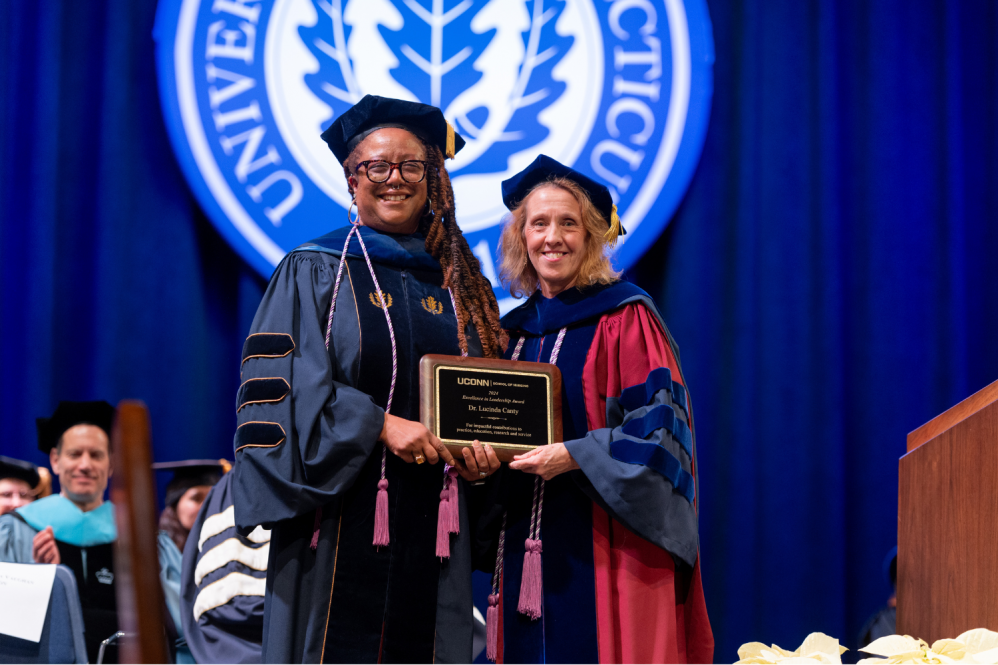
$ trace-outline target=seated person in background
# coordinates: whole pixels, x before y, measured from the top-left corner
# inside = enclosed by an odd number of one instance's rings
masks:
[[[879,638],[896,634],[897,604],[896,590],[897,584],[897,547],[895,546],[887,555],[883,563],[883,569],[886,580],[890,585],[891,592],[885,605],[878,612],[871,616],[861,630],[858,642],[858,648],[863,648]]]
[[[42,498],[51,494],[51,477],[47,469],[37,467],[29,462],[6,457],[0,455],[0,517],[38,498]]]
[[[271,533],[258,526],[247,536],[238,535],[235,526],[233,500],[230,484],[232,475],[227,473],[210,491],[198,515],[184,549],[182,577],[181,616],[188,647],[198,663],[262,663],[264,598]]]
[[[15,563],[60,563],[72,569],[76,578],[82,609],[87,650],[90,663],[96,661],[100,643],[118,631],[114,578],[113,543],[117,537],[114,506],[103,499],[111,472],[110,432],[115,413],[114,407],[104,401],[89,402],[61,402],[52,417],[37,419],[39,449],[50,455],[51,467],[60,480],[61,493],[25,505],[0,518],[0,561]],[[116,662],[117,650],[111,647],[105,654],[105,662]]]
[[[153,469],[161,471],[173,471],[173,477],[166,486],[165,507],[160,516],[158,542],[160,574],[164,595],[172,626],[167,626],[167,634],[173,638],[177,663],[195,663],[184,639],[180,614],[180,604],[182,553],[189,534],[204,501],[212,487],[231,466],[226,460],[186,460],[152,464]]]

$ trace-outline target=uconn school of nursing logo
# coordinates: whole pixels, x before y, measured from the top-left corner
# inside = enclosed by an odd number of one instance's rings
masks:
[[[455,160],[448,161],[462,230],[501,297],[494,260],[504,209],[499,184],[543,152],[609,185],[628,233],[617,248],[617,268],[628,268],[661,234],[688,186],[702,148],[712,93],[713,40],[705,0],[160,0],[155,33],[162,102],[173,145],[189,183],[216,226],[250,263],[267,277],[288,250],[346,224],[349,197],[341,166],[318,135],[331,121],[368,93],[438,105],[468,143]]]

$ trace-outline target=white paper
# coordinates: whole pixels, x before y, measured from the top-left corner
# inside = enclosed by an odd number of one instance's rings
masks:
[[[0,563],[0,633],[37,643],[40,639],[53,586],[56,569],[56,565]]]

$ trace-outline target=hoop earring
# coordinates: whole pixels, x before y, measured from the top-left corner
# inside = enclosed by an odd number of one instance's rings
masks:
[[[354,207],[356,202],[355,198],[353,198],[349,207],[347,211],[348,220],[352,226],[357,226],[359,223],[359,210],[358,212],[358,216],[356,220],[352,219],[351,211]]]

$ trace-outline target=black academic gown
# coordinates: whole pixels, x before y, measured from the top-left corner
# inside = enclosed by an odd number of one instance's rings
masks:
[[[192,656],[199,663],[261,663],[266,568],[268,557],[263,552],[269,549],[270,533],[258,528],[247,536],[237,535],[234,522],[231,486],[232,474],[226,474],[209,492],[192,527],[184,549],[181,576],[180,616],[184,635]]]
[[[246,531],[260,524],[273,530],[266,589],[263,655],[264,662],[469,662],[472,645],[470,536],[464,498],[468,488],[460,481],[460,535],[452,537],[450,560],[435,558],[436,526],[444,466],[406,464],[389,452],[387,456],[390,546],[375,548],[372,543],[382,452],[379,441],[392,377],[392,348],[383,308],[387,306],[394,328],[398,370],[391,414],[411,420],[419,420],[418,362],[425,353],[459,355],[455,315],[439,264],[424,250],[424,237],[381,234],[364,227],[360,228],[385,298],[379,299],[357,238],[351,240],[327,350],[325,336],[334,283],[347,228],[336,231],[291,252],[273,274],[244,347],[232,487],[237,527]],[[317,520],[320,527],[316,550],[309,547]]]
[[[62,564],[71,568],[76,578],[85,629],[85,642],[90,662],[96,662],[101,642],[115,634],[119,630],[116,606],[116,591],[114,583],[114,570],[113,543],[103,544],[84,548],[56,540]],[[103,663],[118,663],[117,647],[108,646],[105,652]]]

